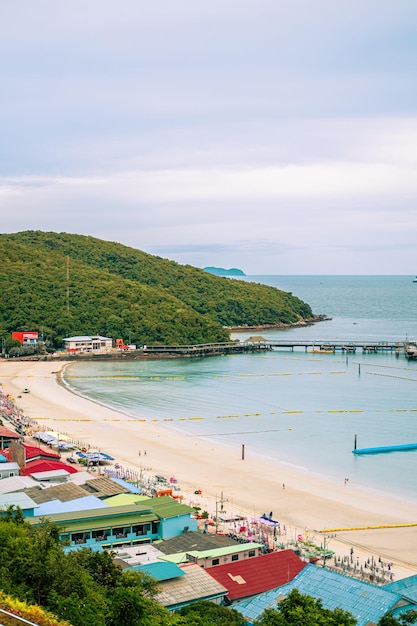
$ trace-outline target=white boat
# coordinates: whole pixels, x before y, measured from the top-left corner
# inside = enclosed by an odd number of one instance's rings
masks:
[[[417,276],[413,279],[413,283],[417,283]]]

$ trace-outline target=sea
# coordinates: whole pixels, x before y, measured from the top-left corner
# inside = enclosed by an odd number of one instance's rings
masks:
[[[282,464],[343,484],[346,477],[356,487],[412,501],[417,497],[417,450],[357,456],[352,452],[356,438],[358,448],[417,443],[417,362],[394,352],[362,353],[318,353],[301,349],[275,349],[269,352],[198,358],[73,363],[65,371],[65,382],[79,394],[125,413],[133,418],[155,421],[167,430],[174,429],[190,437],[203,438],[225,447],[225,453],[238,454],[245,446],[245,452]],[[264,275],[237,279],[273,286],[295,295],[311,305],[314,313],[326,315],[330,319],[309,326],[276,330],[234,333],[231,338],[243,340],[254,334],[261,334],[267,341],[280,338],[307,340],[317,345],[335,340],[349,342],[357,340],[385,342],[417,340],[417,285],[411,276],[295,276]]]

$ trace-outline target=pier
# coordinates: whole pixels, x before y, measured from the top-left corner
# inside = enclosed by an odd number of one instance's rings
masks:
[[[333,353],[338,351],[344,353],[356,353],[357,349],[364,353],[376,353],[399,352],[404,351],[405,342],[391,341],[376,341],[368,340],[352,341],[330,340],[324,341],[316,340],[312,341],[304,340],[274,340],[267,343],[273,349],[288,349],[292,351],[296,349],[303,349],[307,352],[320,353]]]
[[[166,356],[183,356],[190,357],[209,356],[240,353],[247,352],[257,352],[270,351],[272,348],[267,342],[220,342],[218,343],[213,343],[190,345],[153,346],[144,346],[142,349],[143,354]]]
[[[407,342],[389,341],[347,341],[333,340],[329,341],[311,340],[283,339],[277,340],[241,341],[199,344],[193,345],[149,346],[144,346],[141,352],[151,355],[170,356],[204,356],[250,352],[260,352],[276,350],[286,350],[290,351],[301,350],[312,353],[321,354],[329,354],[337,352],[346,353],[355,353],[359,350],[363,353],[394,353],[398,356],[402,352],[407,358],[411,358],[406,349]]]

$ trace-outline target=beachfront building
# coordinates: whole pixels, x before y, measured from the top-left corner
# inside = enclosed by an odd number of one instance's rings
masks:
[[[191,530],[197,531],[198,520],[191,518],[191,513],[193,509],[187,505],[182,504],[176,500],[169,496],[162,496],[154,498],[137,494],[121,494],[121,495],[106,499],[105,502],[110,506],[118,506],[131,504],[148,505],[152,505],[152,510],[158,517],[160,521],[159,538],[164,540],[176,537]]]
[[[0,495],[0,516],[5,516],[10,509],[14,509],[18,508],[22,511],[23,517],[28,518],[28,519],[33,516],[33,512],[37,504],[31,500],[29,496],[24,493],[8,493]]]
[[[206,571],[195,564],[189,563],[178,568],[180,575],[167,579],[159,585],[160,591],[155,597],[155,601],[164,606],[171,611],[177,611],[190,604],[204,600],[213,602],[220,605],[224,604],[224,598],[228,590],[210,576]]]
[[[5,456],[0,454],[0,480],[10,478],[19,475],[19,471],[20,469],[18,463],[14,462],[8,462]]]
[[[113,346],[113,339],[101,336],[74,336],[74,337],[63,338],[64,347],[67,352],[74,353],[87,353],[91,352],[96,353],[104,353],[110,351]]]
[[[213,568],[222,564],[232,563],[240,560],[249,559],[260,556],[263,552],[264,548],[264,544],[251,542],[243,544],[239,543],[229,546],[218,548],[213,548],[201,551],[195,550],[191,550],[186,552],[164,555],[161,559],[179,564],[191,563],[195,563],[204,568]]]
[[[61,511],[47,516],[52,523],[57,525],[60,531],[60,539],[66,541],[71,548],[85,547],[95,549],[112,549],[123,546],[129,546],[156,541],[166,536],[171,537],[175,533],[184,532],[184,524],[190,526],[195,521],[191,519],[192,508],[168,498],[150,498],[140,503],[116,506],[108,506],[104,499],[98,508],[80,509],[69,511],[62,511],[69,506],[61,507]],[[29,522],[34,525],[38,525],[42,523],[43,516],[38,515],[34,510],[35,515]]]
[[[158,548],[166,542],[159,542],[151,544],[142,544],[139,549],[134,547],[125,547],[115,550],[114,562],[125,571],[137,571],[151,576],[157,580],[159,591],[155,600],[173,612],[189,604],[203,600],[207,600],[219,604],[224,604],[224,600],[227,590],[224,586],[213,579],[206,571],[195,564],[188,564],[180,566],[174,563],[161,560],[162,553]],[[199,533],[191,532],[184,534],[195,538]],[[169,539],[167,544],[175,540]]]
[[[10,447],[13,442],[18,442],[23,440],[23,436],[5,427],[0,425],[0,450],[4,450]]]
[[[416,609],[417,605],[400,593],[362,581],[356,579],[313,564],[307,564],[297,576],[289,583],[237,604],[233,607],[243,615],[250,625],[268,608],[275,608],[278,602],[287,596],[293,589],[297,589],[301,594],[311,596],[322,601],[323,607],[332,610],[338,607],[351,613],[357,621],[357,626],[366,626],[370,624],[377,624],[380,618],[390,613],[396,616],[410,609]]]
[[[255,559],[247,559],[222,565],[208,569],[208,573],[219,583],[227,588],[226,604],[232,604],[265,592],[290,582],[306,565],[291,548],[262,555]]]
[[[25,345],[35,345],[38,341],[38,332],[19,332],[15,331],[17,332],[12,332],[12,339],[18,340],[22,346]]]

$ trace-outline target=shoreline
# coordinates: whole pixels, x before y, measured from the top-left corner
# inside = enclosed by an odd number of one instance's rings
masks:
[[[202,490],[202,496],[196,496],[212,515],[220,496],[227,502],[227,512],[247,516],[259,516],[270,511],[286,527],[288,535],[306,534],[317,543],[323,542],[323,535],[318,532],[326,529],[331,535],[330,548],[339,553],[347,553],[354,545],[356,554],[376,555],[398,565],[395,572],[397,579],[417,572],[417,555],[409,548],[414,545],[417,519],[417,503],[351,487],[291,466],[272,462],[246,450],[243,460],[241,447],[225,445],[193,435],[185,435],[145,417],[136,418],[79,395],[65,384],[62,378],[65,367],[74,361],[59,362],[59,371],[55,371],[52,361],[14,361],[0,361],[0,378],[4,392],[14,396],[16,405],[30,418],[37,421],[42,430],[57,430],[114,456],[121,465],[140,471],[145,463],[153,473],[175,476],[179,483],[195,502],[195,490]],[[397,528],[374,528],[367,530],[336,530],[390,525],[397,525]],[[30,388],[30,393],[17,398],[24,388]],[[405,527],[398,527],[402,524],[411,524]]]

